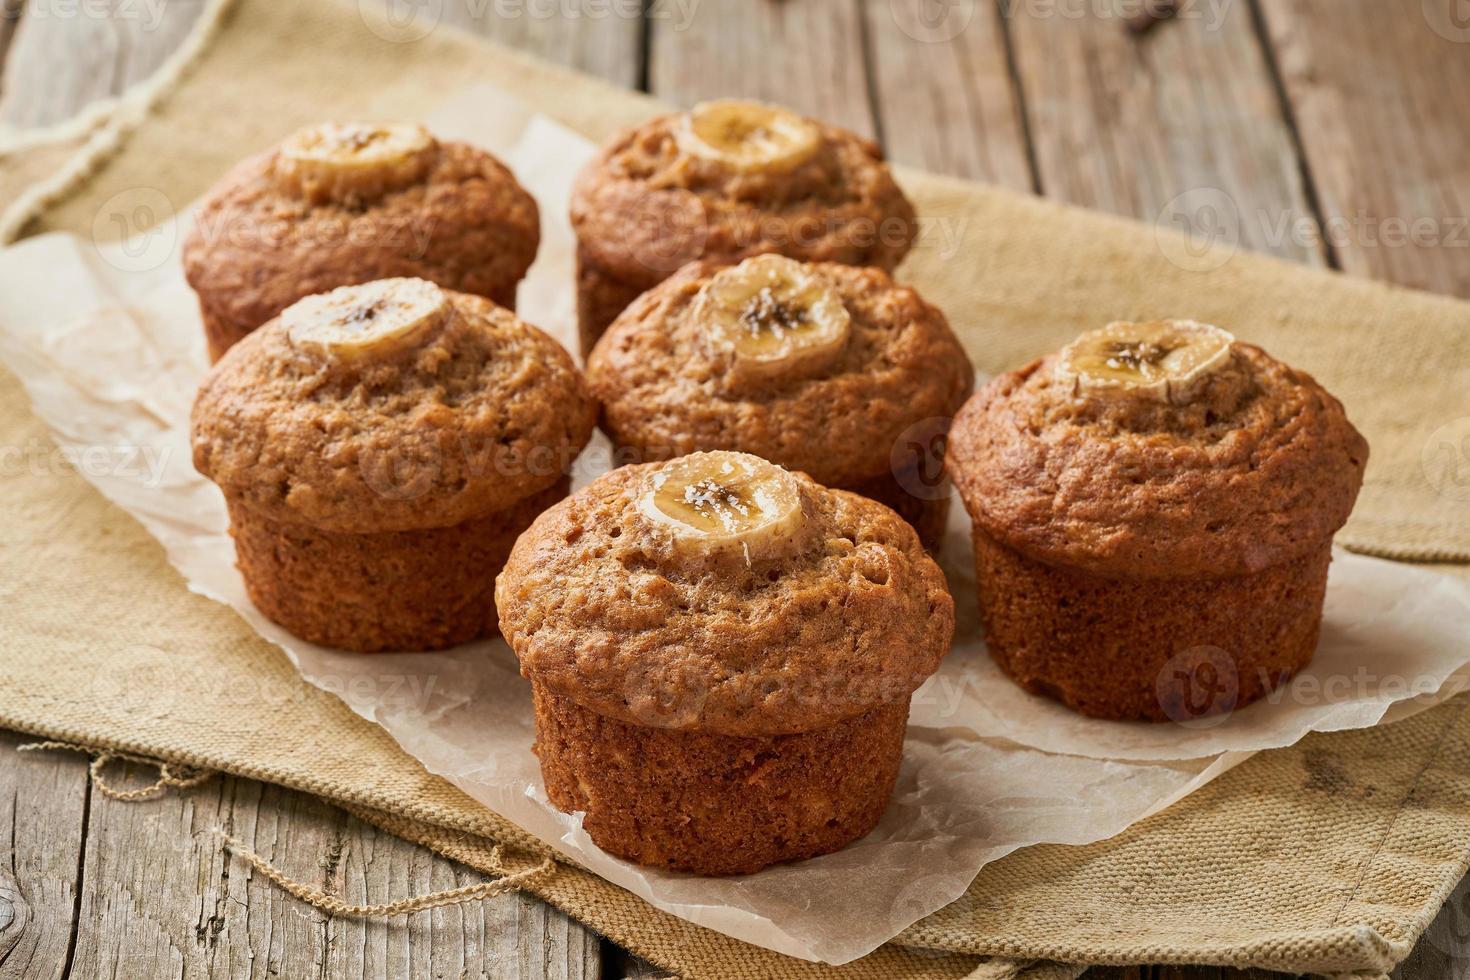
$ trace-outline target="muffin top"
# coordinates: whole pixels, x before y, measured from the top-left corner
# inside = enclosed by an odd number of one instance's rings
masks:
[[[801,732],[825,727],[878,706],[903,701],[936,669],[953,636],[954,608],[939,567],[925,554],[913,530],[888,508],[861,496],[828,488],[745,453],[716,452],[615,469],[543,513],[517,543],[496,585],[501,631],[516,652],[524,675],[602,715],[644,726],[748,736]]]
[[[725,268],[710,262],[694,262],[641,297],[612,324],[588,359],[588,380],[602,405],[602,425],[617,444],[636,448],[644,459],[664,459],[698,450],[729,449],[748,452],[808,474],[823,485],[848,486],[890,472],[900,436],[917,423],[952,417],[972,390],[975,372],[942,313],[909,288],[897,285],[881,270],[828,263],[809,264],[767,254]]]
[[[691,111],[660,116],[613,137],[579,176],[572,194],[571,219],[582,249],[617,278],[640,288],[651,287],[689,261],[704,257],[726,264],[762,252],[778,252],[802,259],[894,268],[918,233],[913,207],[897,186],[876,145],[848,131],[799,116],[789,110],[757,102],[724,100],[696,105]]]
[[[488,296],[502,294],[522,278],[535,256],[539,241],[538,207],[506,167],[488,153],[463,143],[439,142],[417,125],[323,124],[300,131],[275,148],[239,163],[202,202],[183,252],[185,276],[211,314],[248,328],[263,323],[299,298],[340,286],[393,277],[419,277],[459,291]]]
[[[1085,335],[1062,351],[992,380],[965,405],[951,430],[946,464],[976,525],[996,539],[1035,560],[1106,576],[1153,578],[1231,576],[1255,572],[1317,548],[1346,521],[1361,484],[1369,446],[1347,419],[1341,404],[1311,378],[1217,328],[1186,320],[1116,324]]]
[[[207,375],[194,402],[190,433],[195,467],[236,502],[275,519],[346,532],[378,532],[448,526],[499,511],[561,479],[590,436],[596,410],[580,374],[563,348],[545,334],[483,298],[444,290],[423,280],[395,279],[342,288],[301,300],[230,349]]]

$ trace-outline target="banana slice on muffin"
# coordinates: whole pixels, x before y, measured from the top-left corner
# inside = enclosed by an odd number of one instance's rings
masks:
[[[332,200],[365,201],[420,180],[433,163],[436,141],[426,128],[417,124],[326,123],[301,129],[282,143],[276,162],[276,173],[308,201],[321,202]]]
[[[770,557],[791,552],[796,547],[806,522],[797,481],[788,471],[745,453],[722,451],[687,455],[650,474],[648,485],[639,499],[639,511],[654,524],[668,528],[677,546],[693,553],[738,550],[748,559]]]
[[[617,315],[641,295],[689,263],[700,259],[727,266],[754,255],[777,253],[806,262],[834,262],[893,270],[919,232],[913,207],[898,187],[876,144],[857,134],[767,103],[737,100],[705,102],[686,112],[663,115],[614,136],[578,177],[571,199],[571,222],[577,238],[577,291],[579,324],[584,356]]]
[[[1234,336],[1221,328],[1191,320],[1168,319],[1136,323],[1118,321],[1081,336],[1059,352],[1055,369],[1058,377],[1072,384],[1075,393],[1132,394],[1167,402],[1188,400],[1210,374],[1229,364]]]
[[[715,275],[701,290],[692,313],[706,325],[708,341],[715,350],[727,352],[731,359],[730,376],[737,383],[755,383],[774,378],[792,378],[826,368],[841,354],[850,333],[850,315],[830,280],[813,267],[773,253],[753,258]]]
[[[531,685],[536,717],[535,747],[548,797],[560,810],[585,813],[582,826],[599,848],[644,865],[709,874],[739,874],[836,850],[871,831],[887,806],[900,765],[911,693],[936,670],[953,637],[954,608],[942,573],[911,530],[889,508],[854,494],[833,490],[753,456],[723,451],[615,469],[546,511],[518,540],[495,588],[501,627]],[[780,539],[783,547],[741,560],[740,546]]]
[[[810,159],[820,146],[821,134],[817,126],[784,107],[756,101],[725,99],[696,104],[684,118],[677,132],[680,146],[693,155],[718,162],[740,171],[778,171],[790,169]]]
[[[205,196],[183,250],[184,275],[197,296],[211,359],[217,362],[231,346],[299,300],[341,287],[400,277],[423,278],[449,290],[482,296],[507,309],[514,309],[517,286],[535,257],[539,241],[539,213],[535,202],[505,166],[487,152],[463,143],[438,140],[420,124],[406,123],[329,122],[302,128],[273,148],[239,163]]]
[[[450,312],[449,299],[438,286],[423,280],[400,278],[379,281],[355,287],[341,287],[329,293],[303,298],[280,314],[288,336],[293,345],[330,357],[351,358],[390,353],[415,346],[441,325]]]
[[[1218,328],[1185,319],[1113,324],[1084,335],[1058,353],[993,379],[966,404],[953,423],[945,463],[973,520],[979,604],[990,656],[1022,687],[1095,717],[1192,723],[1227,713],[1269,694],[1311,661],[1319,635],[1333,536],[1348,518],[1361,485],[1369,448],[1336,400],[1312,378]]]

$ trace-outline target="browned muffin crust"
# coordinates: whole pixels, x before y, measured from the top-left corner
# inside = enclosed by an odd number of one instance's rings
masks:
[[[752,873],[774,863],[802,859],[834,851],[874,829],[886,807],[900,767],[908,704],[882,705],[822,730],[754,738],[671,731],[610,720],[533,682],[537,729],[537,749],[549,799],[563,811],[585,811],[584,828],[603,850],[644,865],[711,875]]]
[[[1332,546],[1328,540],[1299,556],[1254,573],[1223,578],[1135,579],[1111,578],[1044,564],[1003,545],[977,527],[974,536],[981,618],[990,655],[1006,674],[1029,692],[1055,699],[1081,714],[1108,719],[1189,722],[1233,711],[1269,693],[1311,662],[1317,643]]]
[[[1274,360],[1258,347],[1236,342],[1228,366],[1210,375],[1199,395],[1181,406],[1134,398],[1079,398],[1053,375],[1054,355],[992,380],[964,406],[951,430],[946,464],[976,524],[994,539],[1037,561],[1097,575],[1144,578],[1225,577],[1245,575],[1314,551],[1345,522],[1361,485],[1368,444],[1347,420],[1341,404],[1306,374]]]
[[[327,646],[361,652],[439,649],[497,633],[493,582],[518,537],[541,511],[566,495],[569,481],[565,478],[507,508],[447,527],[373,533],[328,532],[306,524],[276,520],[254,512],[235,501],[228,500],[238,563],[252,602],[271,619],[302,639]]]
[[[835,287],[851,318],[851,333],[840,358],[818,376],[773,379],[758,389],[730,384],[727,353],[712,349],[695,314],[694,298],[722,266],[696,261],[642,296],[618,318],[594,349],[587,366],[589,384],[602,406],[600,424],[616,445],[635,448],[644,460],[666,459],[696,451],[722,449],[744,451],[807,474],[822,485],[848,487],[892,476],[894,448],[908,429],[924,420],[952,417],[972,391],[975,371],[943,314],[909,287],[897,285],[884,271],[823,262],[812,267]]]
[[[736,736],[768,736],[820,729],[886,704],[906,704],[912,691],[936,669],[952,637],[954,608],[938,566],[925,554],[914,532],[888,508],[854,494],[826,489],[797,474],[811,535],[802,551],[788,558],[742,559],[741,554],[690,555],[638,511],[638,499],[659,463],[618,468],[545,512],[518,542],[496,585],[501,628],[533,682],[600,715],[634,725]]]
[[[454,290],[477,294],[513,309],[516,286],[532,262],[540,241],[537,204],[503,164],[486,152],[462,143],[440,142],[434,162],[422,180],[367,202],[310,202],[287,190],[275,175],[277,149],[243,160],[222,179],[201,204],[182,254],[186,278],[199,297],[215,357],[299,298],[342,286],[395,277],[423,278]]]
[[[206,377],[193,408],[191,434],[195,467],[236,502],[272,520],[309,524],[326,531],[370,533],[444,527],[503,510],[560,480],[591,435],[596,407],[568,353],[546,334],[478,296],[447,292],[453,312],[423,345],[365,363],[324,360],[294,346],[281,319],[273,320],[231,349]]]
[[[811,120],[821,131],[821,144],[811,158],[794,168],[774,172],[740,171],[687,153],[674,135],[683,113],[663,115],[613,136],[579,176],[572,192],[570,219],[589,260],[628,284],[649,288],[687,262],[701,257],[727,263],[770,250],[808,261],[832,261],[892,269],[908,250],[917,231],[914,209],[899,189],[875,144],[844,129]]]

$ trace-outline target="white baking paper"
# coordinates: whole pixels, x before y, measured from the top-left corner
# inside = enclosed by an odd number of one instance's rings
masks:
[[[529,691],[506,644],[498,640],[431,654],[352,655],[303,644],[262,617],[248,601],[236,569],[221,494],[193,470],[186,436],[189,405],[206,363],[200,323],[177,260],[188,217],[158,189],[141,188],[105,205],[97,226],[104,234],[116,219],[139,234],[117,245],[52,233],[0,252],[0,355],[22,381],[64,453],[103,493],[138,519],[161,542],[192,590],[232,606],[260,634],[283,649],[307,680],[337,694],[360,715],[382,726],[425,766],[583,865],[666,911],[740,939],[803,958],[841,964],[870,951],[916,920],[959,897],[981,867],[1022,846],[1101,840],[1188,794],[1258,750],[1289,744],[1309,731],[1361,727],[1424,709],[1470,679],[1470,670],[1445,683],[1470,657],[1464,638],[1470,591],[1454,580],[1409,567],[1342,553],[1334,562],[1321,650],[1307,675],[1316,681],[1213,722],[1151,725],[1091,722],[1018,690],[1001,676],[985,654],[976,622],[967,522],[956,506],[944,562],[961,616],[955,647],[941,672],[916,694],[898,789],[877,830],[838,853],[737,878],[715,879],[646,870],[601,853],[581,830],[580,819],[549,806],[530,747],[534,733]],[[441,136],[472,140],[502,156],[541,203],[542,250],[520,293],[521,314],[575,347],[571,235],[565,216],[570,179],[592,151],[583,139],[528,113],[492,88],[465,92],[428,121]],[[606,444],[599,441],[577,462],[579,484],[606,468]]]

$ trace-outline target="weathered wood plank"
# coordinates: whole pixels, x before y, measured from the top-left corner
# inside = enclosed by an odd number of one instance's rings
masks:
[[[232,833],[292,877],[361,904],[379,903],[485,880],[484,876],[379,830],[309,796],[246,780],[221,778],[189,791],[142,802],[120,803],[93,792],[73,971],[78,976],[100,976],[115,970],[118,976],[482,976],[500,978],[599,977],[599,941],[592,933],[537,900],[514,894],[382,920],[363,921],[330,917],[294,899],[222,852],[215,831]],[[151,779],[153,773],[118,766],[114,780],[136,784]]]
[[[1214,237],[1231,236],[1241,246],[1316,265],[1326,262],[1317,243],[1299,240],[1289,232],[1314,216],[1279,98],[1246,4],[1190,4],[1176,18],[1141,36],[1127,29],[1123,13],[1138,6],[1115,0],[1099,4],[1007,4],[1007,20],[1043,194],[1049,197]]]
[[[748,97],[780,103],[870,137],[878,132],[868,93],[861,10],[849,0],[746,0],[740,3],[655,4],[654,14],[661,8],[669,15],[650,19],[649,88],[654,95],[681,106],[719,97]]]
[[[82,756],[51,753],[16,753],[17,746],[35,739],[0,731],[0,980],[34,980],[65,975],[69,966],[88,800],[87,760]]]
[[[26,4],[6,58],[0,89],[0,122],[19,127],[44,126],[64,121],[93,101],[116,94],[151,75],[182,42],[202,9],[203,0],[155,0],[149,4],[132,0],[107,0],[107,4],[38,0]]]
[[[20,18],[25,8],[25,0],[0,0],[0,86],[3,86],[4,68],[9,50],[19,23]],[[0,87],[2,93],[4,87]]]
[[[443,0],[442,22],[631,89],[638,87],[642,74],[643,17],[641,0],[558,0],[554,3],[517,0]],[[391,7],[404,4],[407,0],[384,0]],[[673,4],[668,5],[669,17],[677,15],[677,9]],[[656,6],[652,12],[658,16],[663,8]]]
[[[1470,297],[1470,169],[1465,166],[1470,119],[1470,29],[1461,0],[1263,0],[1260,13],[1276,50],[1283,82],[1328,225],[1326,238],[1345,271],[1442,293]]]
[[[886,152],[895,161],[950,175],[986,181],[1022,191],[1033,190],[1034,178],[1028,157],[1022,110],[1011,78],[1004,30],[996,7],[983,3],[936,5],[930,0],[863,0],[875,103]]]
[[[1470,876],[1462,881],[1411,954],[1392,974],[1393,980],[1470,980]]]

